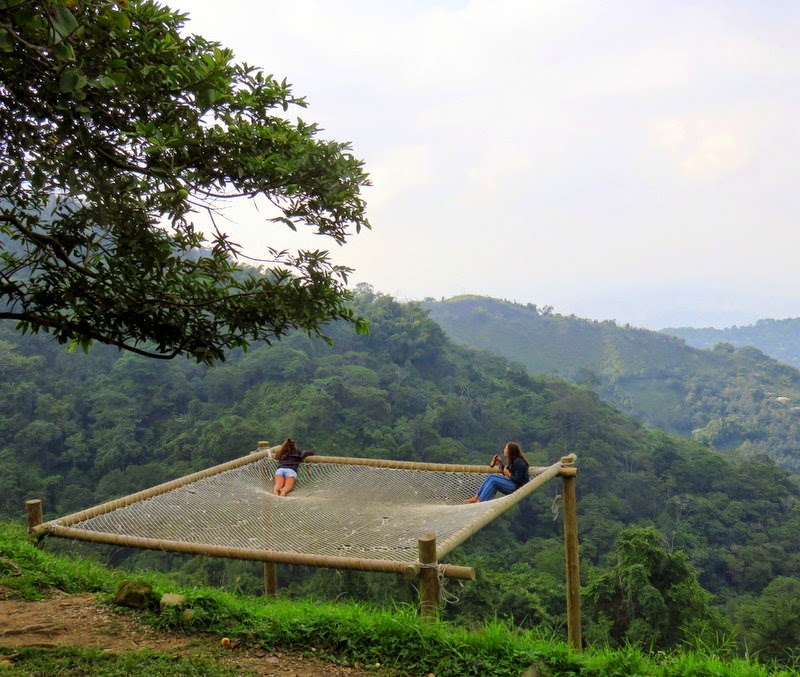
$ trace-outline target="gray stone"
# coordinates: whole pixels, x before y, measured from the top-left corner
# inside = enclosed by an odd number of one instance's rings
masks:
[[[113,603],[122,606],[138,609],[143,609],[152,607],[154,602],[151,585],[147,583],[127,580],[121,583],[114,596]]]

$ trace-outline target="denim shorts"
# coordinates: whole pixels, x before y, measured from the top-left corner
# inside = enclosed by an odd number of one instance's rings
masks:
[[[285,478],[292,478],[297,479],[298,476],[296,471],[290,468],[279,468],[276,472],[276,476],[281,476]]]

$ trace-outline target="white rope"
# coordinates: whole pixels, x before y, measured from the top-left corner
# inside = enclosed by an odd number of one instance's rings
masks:
[[[556,494],[550,508],[551,512],[553,516],[553,521],[557,521],[559,514],[559,504],[562,498],[561,494]]]
[[[436,569],[437,573],[439,596],[438,606],[441,608],[448,604],[460,604],[460,598],[447,589],[446,584],[448,579],[445,575],[446,564],[435,563],[419,563],[419,569]],[[459,580],[460,587],[464,587],[464,582]],[[419,589],[415,587],[418,595]]]

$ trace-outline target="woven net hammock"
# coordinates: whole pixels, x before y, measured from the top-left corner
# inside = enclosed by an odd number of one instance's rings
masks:
[[[465,499],[475,494],[483,478],[493,471],[485,466],[465,466],[312,456],[301,466],[296,489],[285,498],[272,495],[273,479],[277,464],[268,448],[201,472],[40,525],[39,533],[111,544],[260,561],[412,574],[418,558],[418,541],[423,535],[435,534],[437,561],[488,523],[561,472],[562,464],[531,469],[531,481],[513,494],[482,503],[464,504]]]

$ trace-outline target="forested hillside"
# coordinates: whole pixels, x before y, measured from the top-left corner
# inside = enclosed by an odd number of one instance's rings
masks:
[[[767,456],[783,467],[796,473],[800,472],[800,371],[764,355],[754,347],[737,348],[726,342],[710,350],[701,350],[687,346],[683,340],[653,331],[559,315],[530,304],[526,306],[483,297],[468,296],[424,304],[434,318],[455,341],[500,355],[523,364],[532,373],[549,373],[591,386],[603,399],[646,424],[706,443],[717,449],[745,459]]]
[[[719,343],[727,342],[737,347],[751,346],[776,359],[800,369],[800,318],[778,319],[762,319],[751,325],[730,327],[725,329],[680,327],[662,329],[661,332],[683,339],[691,346],[703,349],[712,348]]]
[[[800,587],[800,505],[795,481],[767,460],[740,465],[701,444],[644,428],[603,402],[591,389],[548,376],[529,374],[521,365],[454,345],[418,303],[402,304],[364,288],[357,294],[355,311],[372,321],[369,336],[356,335],[348,322],[330,327],[333,345],[297,333],[270,347],[258,346],[213,369],[187,361],[153,361],[98,345],[87,354],[66,351],[43,336],[21,337],[8,325],[0,325],[1,398],[3,424],[0,430],[0,511],[5,519],[21,521],[25,498],[42,497],[48,519],[245,454],[260,440],[278,441],[289,435],[320,453],[431,461],[486,462],[508,440],[519,440],[533,464],[549,464],[569,451],[578,454],[579,522],[584,581],[592,593],[586,601],[587,630],[593,639],[670,646],[692,627],[733,628],[752,646],[774,631],[752,629],[752,619],[768,609],[779,590]],[[550,511],[558,506],[555,484],[471,540],[455,554],[481,571],[480,583],[465,586],[445,614],[462,622],[499,615],[523,625],[563,623],[563,554],[560,523]],[[410,585],[389,577],[296,569],[281,583],[293,594],[397,601],[414,597]],[[117,550],[107,557],[144,566],[170,566],[199,581],[256,591],[262,584],[257,566]],[[613,583],[638,570],[639,561],[662,562],[678,576],[670,584],[658,570],[631,580],[654,605],[628,615],[619,613],[622,591]],[[678,340],[660,337],[667,347],[681,348]],[[713,599],[693,587],[699,581]],[[685,597],[669,597],[678,588]]]

